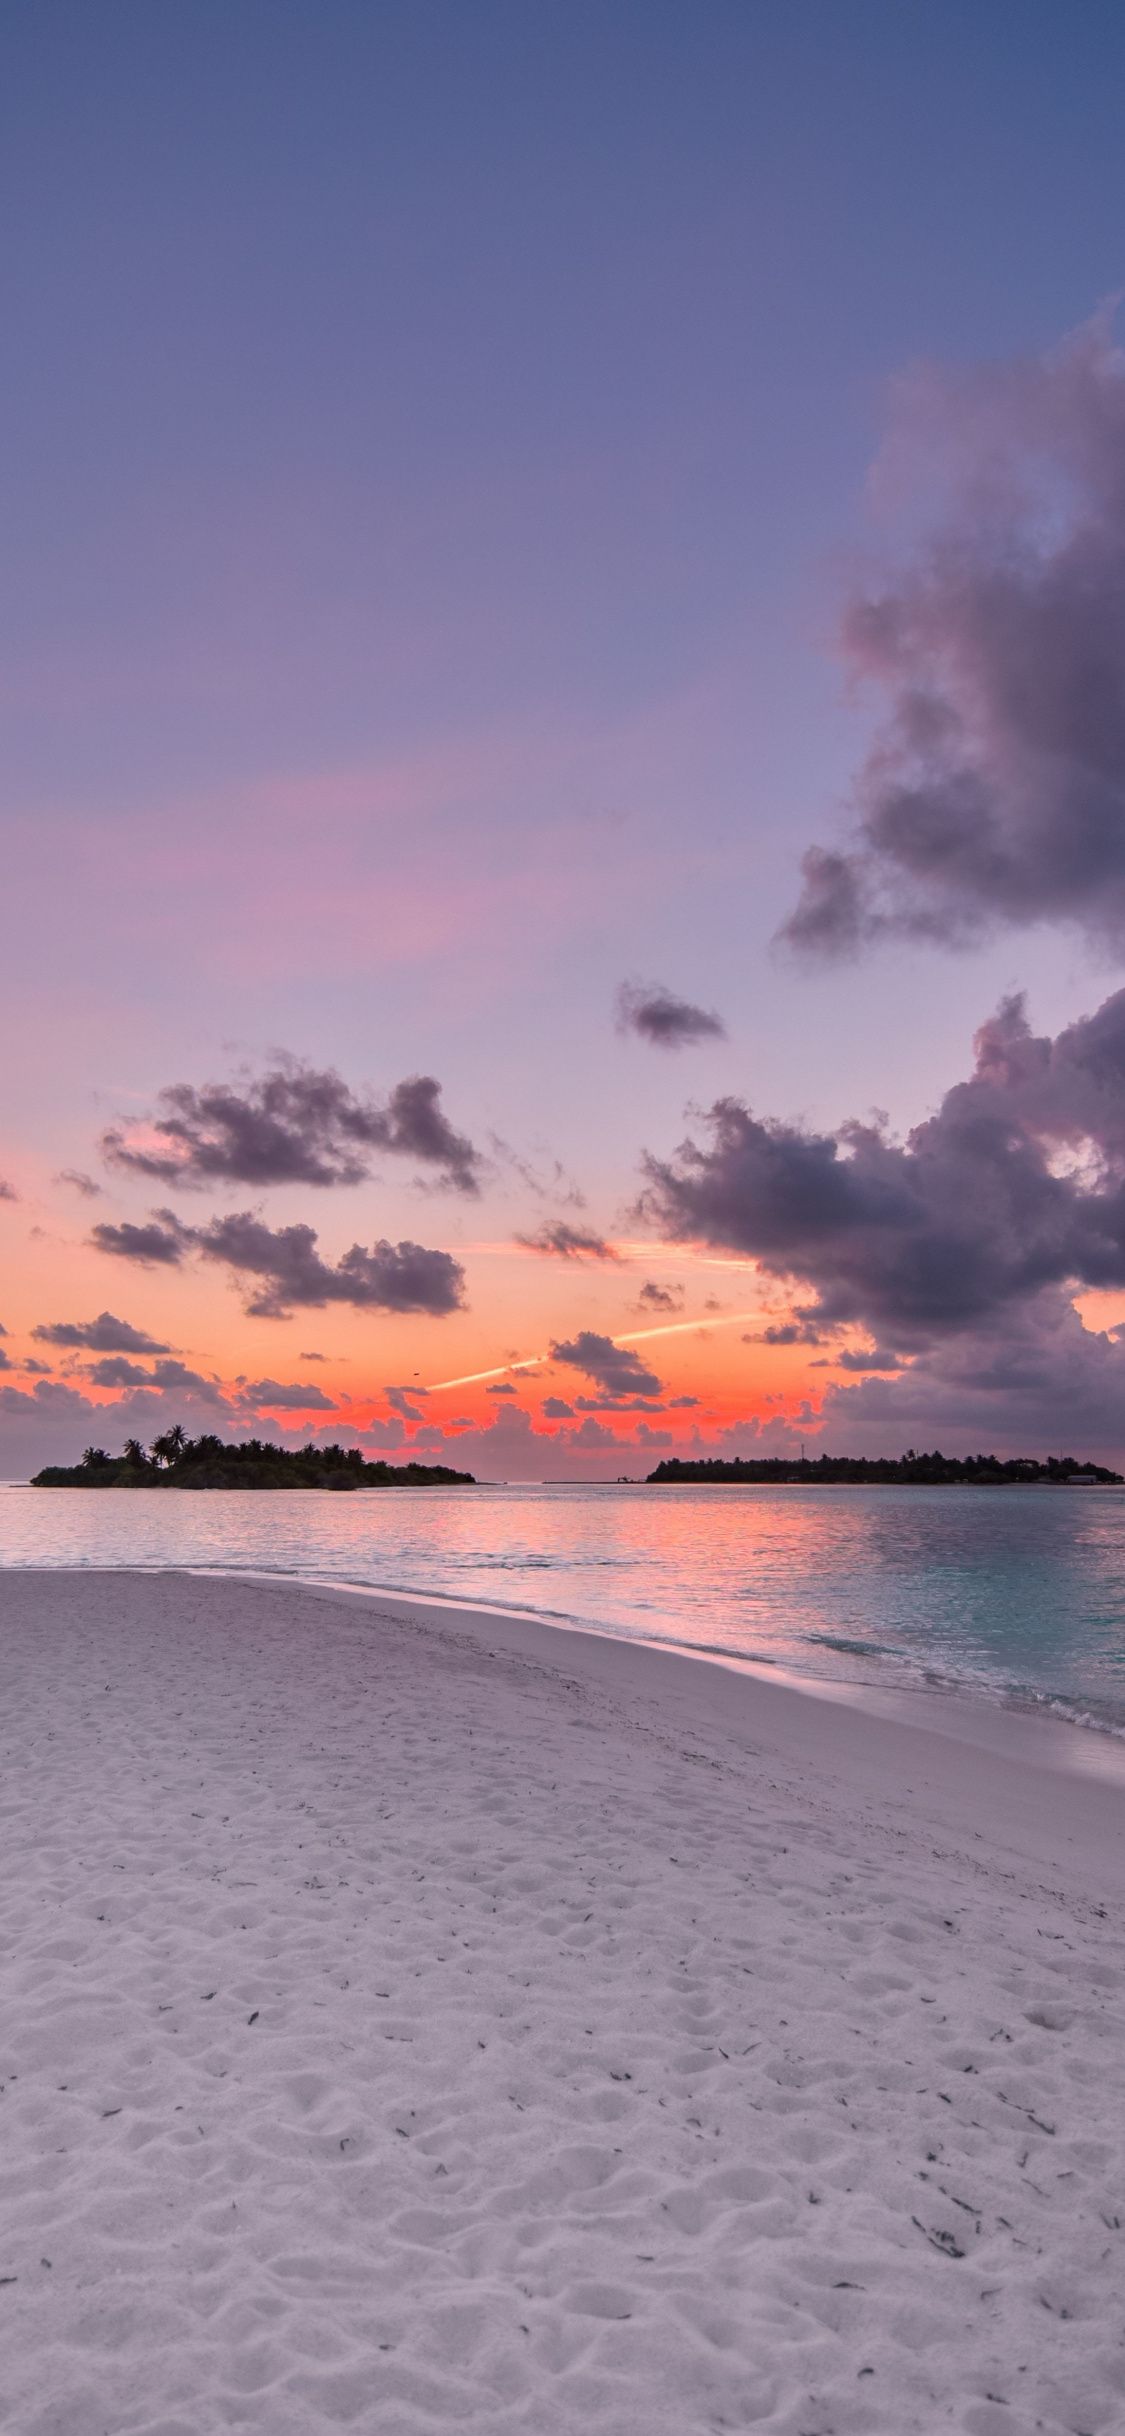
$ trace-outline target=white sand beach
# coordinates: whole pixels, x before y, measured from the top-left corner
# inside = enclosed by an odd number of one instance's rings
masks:
[[[1071,1727],[981,1712],[977,1724],[920,1695],[916,1725],[713,1666],[519,1620],[265,1582],[167,1574],[0,1574],[0,2421],[9,2436],[210,2436],[210,2431],[522,2431],[667,2436],[743,2428],[804,2436],[1119,2432],[1125,2425],[1125,1787],[1119,1751]]]

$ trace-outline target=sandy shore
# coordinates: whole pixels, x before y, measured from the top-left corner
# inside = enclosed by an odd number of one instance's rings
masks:
[[[1125,2425],[1124,1783],[1117,1757],[1075,1730],[997,1716],[950,1735],[934,1700],[917,1726],[699,1664],[518,1621],[254,1582],[172,1575],[0,1573],[0,2422],[11,2436],[204,2436],[214,2431],[584,2431],[653,2436],[751,2428],[805,2436],[1119,2432]]]

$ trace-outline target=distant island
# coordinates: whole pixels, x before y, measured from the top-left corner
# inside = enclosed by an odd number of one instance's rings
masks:
[[[663,1460],[647,1478],[646,1485],[679,1483],[775,1485],[1014,1485],[1037,1483],[1060,1485],[1124,1485],[1123,1476],[1105,1467],[1068,1456],[1038,1460],[1030,1458],[1001,1459],[993,1455],[950,1458],[936,1450],[928,1454],[911,1450],[897,1458],[861,1458],[823,1454],[817,1458]]]
[[[118,1458],[95,1446],[88,1447],[77,1466],[47,1466],[32,1479],[31,1486],[93,1488],[223,1490],[321,1489],[340,1490],[408,1486],[475,1485],[474,1476],[442,1465],[427,1465],[412,1461],[399,1465],[366,1461],[357,1448],[309,1445],[294,1451],[257,1439],[228,1444],[210,1433],[193,1440],[177,1425],[155,1440],[148,1450],[131,1438]]]

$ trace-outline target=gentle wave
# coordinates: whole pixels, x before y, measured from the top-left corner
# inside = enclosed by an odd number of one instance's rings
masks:
[[[170,1491],[138,1500],[124,1493],[7,1489],[0,1497],[0,1565],[172,1567],[266,1572],[373,1587],[544,1614],[548,1620],[831,1683],[860,1683],[1025,1706],[1118,1738],[1125,1736],[1125,1499],[1071,1499],[1053,1491],[858,1489],[778,1492],[610,1485],[593,1488],[480,1487],[473,1492],[389,1490],[349,1499],[282,1493],[205,1498]]]

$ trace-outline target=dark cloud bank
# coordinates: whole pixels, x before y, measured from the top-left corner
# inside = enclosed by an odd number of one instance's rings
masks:
[[[469,1138],[456,1132],[440,1106],[440,1084],[430,1076],[413,1076],[396,1085],[385,1105],[356,1095],[333,1069],[320,1070],[288,1057],[241,1088],[226,1084],[171,1085],[159,1094],[157,1113],[143,1130],[157,1140],[138,1139],[117,1125],[102,1134],[101,1149],[109,1164],[161,1182],[195,1186],[244,1183],[260,1187],[300,1183],[321,1187],[356,1184],[367,1175],[377,1154],[399,1155],[433,1171],[437,1180],[466,1195],[479,1192],[479,1156]]]
[[[902,1144],[871,1124],[847,1124],[835,1136],[758,1118],[736,1098],[719,1100],[671,1160],[648,1158],[643,1214],[666,1235],[744,1253],[806,1293],[793,1328],[765,1331],[767,1342],[810,1341],[833,1328],[861,1326],[876,1340],[870,1352],[845,1358],[842,1367],[878,1372],[912,1359],[904,1380],[869,1378],[862,1388],[835,1391],[833,1419],[877,1417],[885,1432],[911,1413],[931,1438],[940,1414],[997,1418],[1054,1444],[1064,1414],[1076,1428],[1125,1435],[1125,1349],[1082,1328],[1069,1300],[1076,1288],[1125,1288],[1125,989],[1054,1039],[1033,1035],[1020,998],[1009,998],[977,1034],[975,1069]]]
[[[214,1218],[199,1228],[184,1223],[170,1209],[158,1209],[147,1226],[98,1224],[90,1237],[97,1249],[141,1265],[180,1265],[191,1253],[223,1266],[252,1283],[246,1309],[256,1317],[285,1317],[295,1308],[320,1308],[337,1301],[359,1309],[443,1316],[463,1306],[464,1271],[451,1255],[407,1240],[394,1244],[382,1239],[369,1250],[356,1243],[333,1266],[318,1252],[316,1231],[304,1223],[271,1230],[254,1212],[245,1211]]]
[[[960,376],[921,374],[903,388],[896,454],[940,503],[927,536],[892,573],[856,589],[843,614],[841,645],[851,673],[881,696],[885,714],[856,786],[857,830],[841,850],[814,846],[804,860],[804,894],[783,935],[809,953],[840,955],[886,933],[962,945],[998,926],[1072,922],[1117,955],[1125,949],[1125,366],[1104,315],[1051,357]]]

